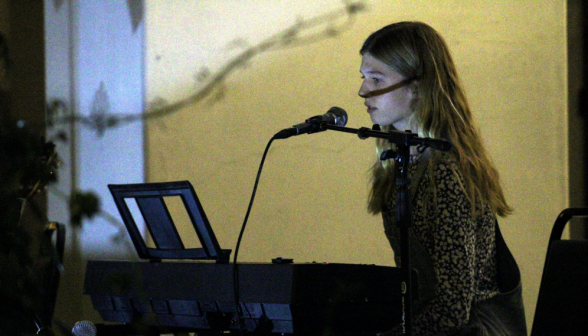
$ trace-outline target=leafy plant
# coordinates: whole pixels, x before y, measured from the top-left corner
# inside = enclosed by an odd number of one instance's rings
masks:
[[[54,144],[33,133],[21,123],[9,122],[5,117],[0,126],[0,205],[0,335],[21,335],[23,331],[35,330],[36,326],[35,322],[41,323],[47,291],[40,269],[44,263],[54,261],[57,256],[50,239],[45,239],[45,228],[47,221],[35,200],[46,185],[57,180],[56,171],[57,163]]]

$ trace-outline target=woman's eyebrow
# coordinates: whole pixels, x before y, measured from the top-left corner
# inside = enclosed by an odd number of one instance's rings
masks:
[[[376,70],[371,70],[365,71],[365,73],[360,70],[360,72],[362,75],[369,74],[374,75],[372,74],[384,75],[384,73],[380,71]]]

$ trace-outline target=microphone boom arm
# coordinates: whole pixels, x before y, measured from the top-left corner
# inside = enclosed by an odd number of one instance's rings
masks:
[[[394,143],[398,145],[411,146],[421,146],[430,147],[437,150],[444,151],[448,151],[452,148],[451,143],[445,140],[439,139],[426,138],[418,137],[416,133],[397,131],[384,132],[363,127],[357,129],[333,125],[326,123],[321,123],[320,128],[324,130],[333,130],[348,133],[353,133],[358,135],[362,139],[366,139],[370,137],[386,139],[391,143]]]

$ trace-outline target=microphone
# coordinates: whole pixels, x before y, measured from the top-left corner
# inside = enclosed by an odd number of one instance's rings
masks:
[[[97,334],[97,330],[96,326],[92,322],[85,320],[77,322],[76,322],[72,330],[72,334],[75,336],[96,336]]]
[[[309,134],[324,131],[322,127],[323,124],[328,124],[342,127],[346,125],[347,121],[347,115],[346,111],[338,107],[332,107],[325,114],[311,117],[304,122],[282,130],[274,135],[274,139],[285,139],[292,136],[308,133]]]

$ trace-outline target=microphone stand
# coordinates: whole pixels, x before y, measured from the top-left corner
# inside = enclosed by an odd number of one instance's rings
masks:
[[[349,128],[322,123],[320,123],[320,130],[332,130],[357,134],[360,139],[365,139],[372,137],[386,139],[391,143],[396,144],[396,150],[389,150],[384,152],[381,157],[381,161],[390,158],[395,158],[396,167],[398,172],[396,180],[396,184],[399,188],[397,194],[397,222],[400,228],[401,266],[401,272],[403,279],[401,291],[402,295],[403,321],[403,333],[407,335],[412,335],[412,280],[410,262],[410,254],[409,229],[412,224],[411,199],[409,188],[410,179],[408,176],[408,166],[410,158],[410,146],[420,146],[429,147],[443,151],[447,151],[451,149],[451,145],[448,141],[428,138],[420,138],[416,134],[409,131],[403,132],[397,131],[381,132],[378,125],[374,125],[373,129],[363,127],[358,129]]]

